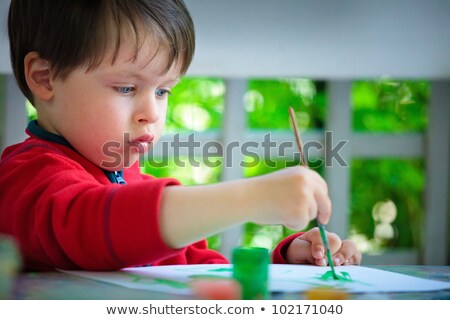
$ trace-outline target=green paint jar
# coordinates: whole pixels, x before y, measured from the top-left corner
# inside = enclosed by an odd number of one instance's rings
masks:
[[[239,282],[242,288],[242,299],[247,300],[260,300],[268,298],[268,281],[269,265],[270,259],[268,250],[264,248],[251,248],[242,247],[234,249],[232,258],[233,268],[233,278]]]

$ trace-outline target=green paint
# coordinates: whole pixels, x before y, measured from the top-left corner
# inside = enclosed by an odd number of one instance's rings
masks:
[[[336,275],[338,279],[335,278],[332,271],[328,271],[322,275],[315,278],[325,282],[333,282],[333,286],[339,286],[344,284],[345,283],[357,283],[362,284],[368,286],[373,286],[370,284],[362,281],[354,280],[353,280],[348,272],[344,272],[336,273]]]
[[[175,288],[180,289],[189,288],[189,285],[185,283],[177,281],[165,279],[158,278],[156,279],[152,279],[154,280],[156,284],[161,284],[169,286]]]
[[[234,270],[231,268],[218,268],[216,269],[212,269],[206,270],[209,272],[231,272]]]
[[[189,285],[183,282],[166,279],[158,278],[153,278],[143,277],[139,275],[126,273],[125,275],[129,276],[130,277],[132,282],[135,283],[143,284],[148,285],[155,285],[159,284],[170,286],[170,287],[180,289],[188,288],[190,286]]]
[[[353,282],[353,281],[349,273],[347,272],[341,272],[340,275],[338,273],[334,274],[333,271],[328,271],[321,276],[320,275],[320,279],[324,281],[327,281],[331,279],[341,281],[349,282]],[[337,278],[335,276],[336,274]]]
[[[138,275],[133,274],[129,273],[125,273],[123,274],[131,278],[131,281],[135,283],[139,282],[144,279],[144,278]]]
[[[188,277],[191,279],[209,280],[216,280],[231,279],[231,277],[222,276],[214,275],[210,275],[198,274],[196,275],[192,275]]]

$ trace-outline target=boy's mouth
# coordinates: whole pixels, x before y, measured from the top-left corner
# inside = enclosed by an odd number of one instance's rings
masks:
[[[153,142],[154,138],[154,136],[149,134],[146,134],[130,141],[129,144],[130,142],[131,149],[139,153],[145,153],[149,150],[149,145]]]

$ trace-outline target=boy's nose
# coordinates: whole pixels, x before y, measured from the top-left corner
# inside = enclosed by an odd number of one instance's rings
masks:
[[[137,122],[146,124],[153,123],[158,121],[160,117],[157,101],[154,100],[156,99],[147,98],[142,100],[141,101],[139,107],[135,114],[135,119]]]

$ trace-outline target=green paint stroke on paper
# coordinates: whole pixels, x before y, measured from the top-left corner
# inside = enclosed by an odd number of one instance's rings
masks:
[[[216,269],[209,269],[206,271],[211,272],[231,272],[234,270],[231,268],[218,268]]]
[[[166,279],[157,278],[153,280],[156,282],[154,283],[166,285],[174,288],[181,289],[188,288],[189,286],[188,284],[178,281],[177,281]]]
[[[230,279],[230,277],[225,276],[211,275],[199,274],[195,274],[197,275],[193,275],[189,276],[190,279],[211,280],[217,280]]]
[[[327,271],[327,272],[316,278],[322,281],[329,282],[347,283],[357,283],[362,284],[368,286],[373,286],[370,284],[362,281],[354,280],[353,280],[348,272],[344,272],[336,273],[339,279],[335,279],[332,271]]]
[[[159,278],[155,278],[143,277],[139,275],[126,273],[127,276],[131,277],[131,282],[136,283],[148,285],[166,285],[173,288],[182,289],[187,288],[190,286],[188,284],[183,282],[172,280]]]
[[[332,271],[328,271],[321,276],[320,275],[320,279],[326,281],[331,280],[335,280],[349,282],[353,282],[353,281],[349,273],[347,272],[341,272],[340,275],[337,272],[336,274],[338,278],[339,279],[335,279]]]
[[[144,278],[138,275],[127,273],[125,273],[126,276],[131,277],[131,281],[135,283],[140,282],[142,280],[147,280],[147,278]]]

